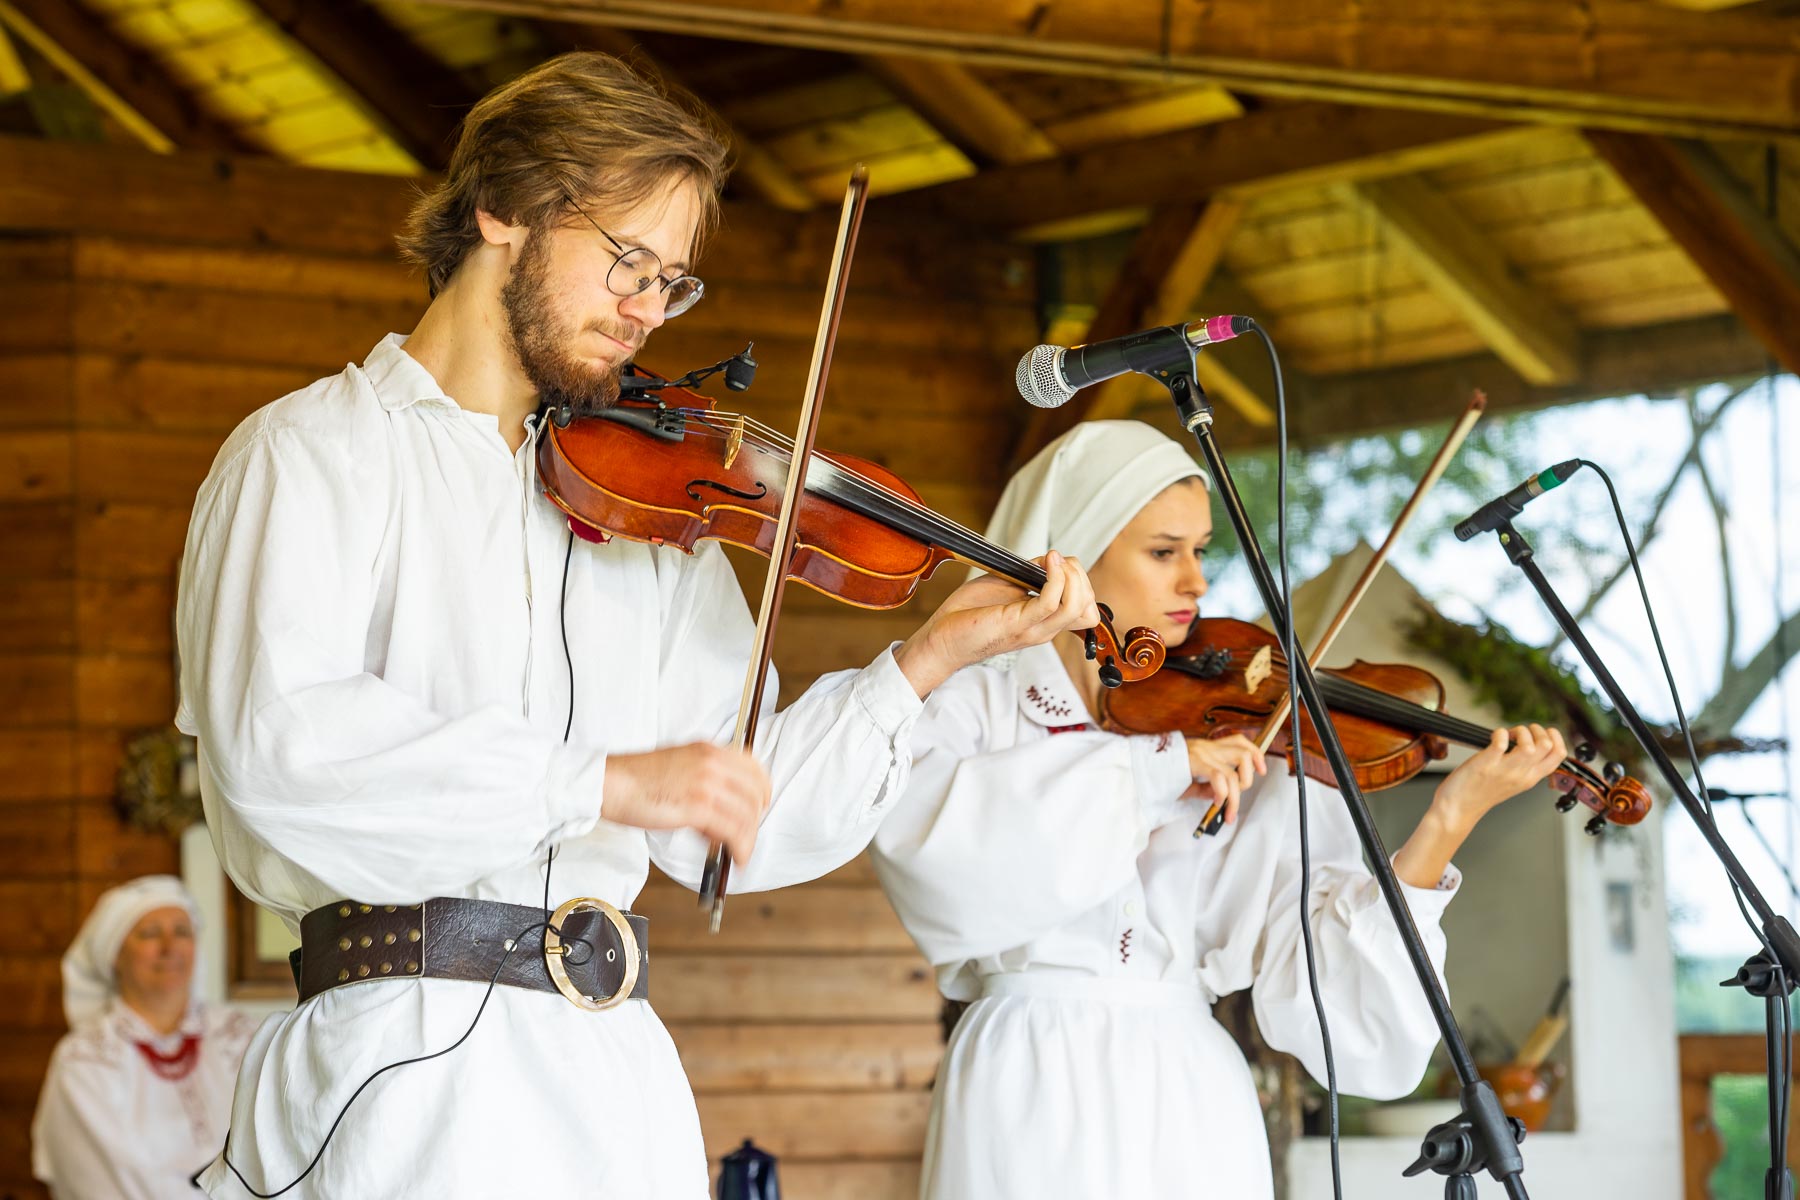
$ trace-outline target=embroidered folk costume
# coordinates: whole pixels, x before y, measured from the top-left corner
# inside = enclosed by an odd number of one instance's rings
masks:
[[[1207,801],[1183,797],[1193,780],[1180,734],[1123,736],[1097,730],[1055,649],[1045,645],[960,673],[931,696],[913,738],[916,758],[907,793],[878,831],[874,859],[886,891],[950,999],[972,1003],[955,1027],[935,1086],[922,1189],[928,1200],[993,1200],[1042,1196],[1217,1197],[1244,1200],[1272,1194],[1271,1171],[1258,1099],[1242,1052],[1209,1011],[1219,997],[1249,988],[1262,1036],[1324,1078],[1320,1040],[1302,956],[1296,793],[1282,763],[1246,793],[1236,821],[1213,839],[1192,837]],[[1353,1094],[1393,1098],[1417,1085],[1438,1036],[1336,792],[1308,783],[1313,872],[1309,906],[1340,1085]],[[987,537],[1028,557],[1052,544],[1091,565],[1152,497],[1200,472],[1180,446],[1138,422],[1101,421],[1082,424],[1038,455],[1007,487]],[[1439,970],[1445,945],[1437,920],[1460,882],[1453,867],[1437,889],[1404,889]]]
[[[105,892],[63,959],[64,1008],[71,1030],[54,1049],[32,1127],[33,1171],[58,1200],[177,1200],[195,1195],[190,1177],[217,1153],[224,1136],[238,1064],[256,1025],[253,1019],[230,1008],[209,1006],[191,997],[178,1029],[162,1034],[119,995],[115,966],[122,944],[140,919],[159,908],[181,908],[196,922],[193,899],[174,877],[153,875]]]

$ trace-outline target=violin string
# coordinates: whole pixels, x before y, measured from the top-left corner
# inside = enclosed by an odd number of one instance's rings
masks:
[[[1490,730],[1430,708],[1340,677],[1321,676],[1321,685],[1328,699],[1334,690],[1347,698],[1353,697],[1364,702],[1370,710],[1364,714],[1379,719],[1388,718],[1403,727],[1418,723],[1427,726],[1425,731],[1442,733],[1469,744],[1481,743],[1491,736]],[[1603,794],[1610,789],[1601,776],[1580,760],[1565,755],[1560,766],[1562,770],[1581,779],[1584,784]],[[1283,667],[1271,670],[1271,678],[1285,686],[1288,673]]]
[[[1035,584],[1041,568],[1001,547],[995,546],[980,535],[917,501],[851,467],[820,457],[814,461],[841,478],[842,483],[865,499],[894,506],[938,531],[946,543],[964,539],[989,551],[1017,582]],[[745,427],[744,444],[791,458],[793,443],[790,439],[746,414],[679,408],[689,430],[698,436],[728,440],[735,431],[717,428],[704,418],[717,417],[742,421]]]

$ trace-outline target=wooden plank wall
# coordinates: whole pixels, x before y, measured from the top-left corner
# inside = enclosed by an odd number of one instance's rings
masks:
[[[394,263],[389,244],[411,184],[274,166],[0,139],[0,364],[0,900],[13,914],[0,935],[0,1197],[40,1195],[29,1179],[27,1130],[44,1064],[61,1028],[57,960],[98,891],[128,877],[177,867],[169,841],[123,830],[109,805],[120,747],[128,734],[172,716],[170,611],[174,574],[193,494],[222,438],[253,408],[362,356],[386,330],[408,328],[423,304],[423,287]],[[658,1007],[672,1026],[697,1088],[710,1154],[719,1156],[748,1134],[782,1156],[785,1190],[797,1199],[911,1195],[938,1046],[934,983],[860,860],[815,885],[737,902],[720,939],[705,936],[689,895],[660,880],[641,905],[657,921]],[[937,232],[883,228],[876,203],[858,256],[821,445],[886,462],[952,517],[978,524],[994,498],[1017,414],[1009,365],[1035,338],[1030,264],[1009,251],[959,244]],[[835,218],[734,208],[706,264],[708,300],[652,339],[653,363],[672,373],[724,356],[753,337],[762,369],[746,405],[776,425],[791,424],[805,376]],[[797,589],[777,657],[790,695],[821,670],[864,664],[954,581],[940,581],[925,600],[898,614],[860,613]]]

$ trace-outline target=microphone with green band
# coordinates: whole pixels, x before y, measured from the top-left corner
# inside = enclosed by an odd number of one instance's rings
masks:
[[[1465,542],[1478,534],[1494,530],[1515,516],[1532,500],[1565,482],[1581,468],[1581,460],[1575,459],[1556,464],[1533,476],[1502,496],[1486,504],[1454,528],[1455,537]]]

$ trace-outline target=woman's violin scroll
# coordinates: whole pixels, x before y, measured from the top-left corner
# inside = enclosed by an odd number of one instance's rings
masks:
[[[1180,732],[1189,737],[1213,738],[1238,734],[1255,738],[1288,693],[1288,673],[1279,638],[1255,625],[1226,617],[1199,620],[1187,640],[1170,652],[1160,673],[1099,697],[1102,724],[1120,733]],[[1491,730],[1443,712],[1444,690],[1438,678],[1424,669],[1402,664],[1371,664],[1359,661],[1349,668],[1319,670],[1319,686],[1352,764],[1358,785],[1365,791],[1379,791],[1412,779],[1430,762],[1445,757],[1451,744],[1487,746]],[[1648,790],[1615,763],[1595,771],[1590,748],[1581,747],[1552,774],[1550,784],[1563,793],[1556,806],[1563,812],[1582,804],[1595,813],[1585,829],[1595,835],[1607,824],[1632,825],[1644,819],[1653,804]],[[1308,715],[1303,715],[1301,760],[1308,777],[1336,787],[1337,782]],[[1293,758],[1288,726],[1283,724],[1272,748]]]

